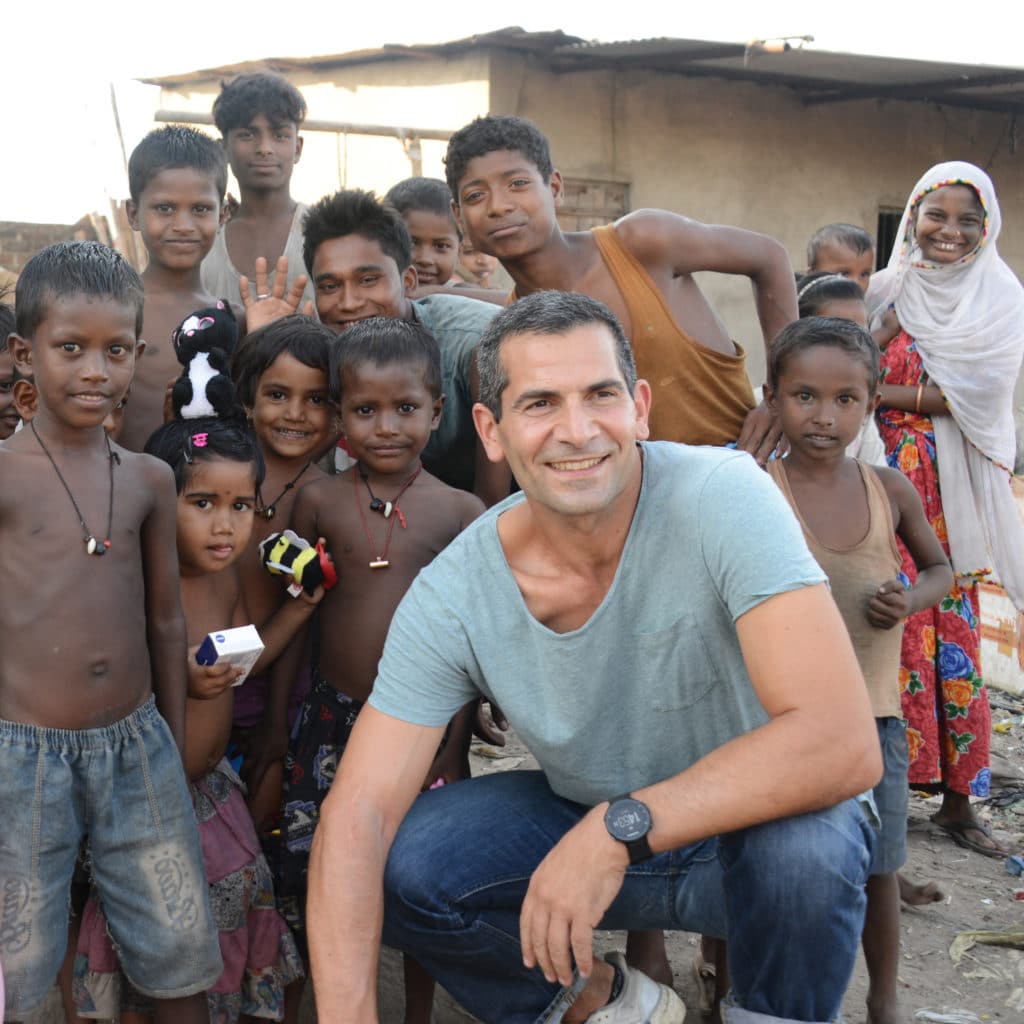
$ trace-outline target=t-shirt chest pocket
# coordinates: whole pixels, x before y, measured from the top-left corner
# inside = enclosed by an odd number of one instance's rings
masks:
[[[722,681],[697,619],[686,611],[675,622],[651,632],[636,632],[628,639],[633,648],[634,679],[637,685],[630,688],[631,699],[648,700],[655,711],[678,711],[694,706],[702,700]]]

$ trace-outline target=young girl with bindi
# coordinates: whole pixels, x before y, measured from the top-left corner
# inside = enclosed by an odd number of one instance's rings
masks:
[[[909,745],[911,785],[943,793],[943,803],[932,820],[960,845],[994,857],[1005,854],[971,806],[970,796],[985,797],[989,792],[990,710],[981,671],[977,580],[993,573],[1019,609],[1024,609],[1024,530],[1009,486],[1016,445],[1011,400],[1024,353],[1024,290],[996,250],[1002,219],[992,182],[984,171],[966,162],[948,162],[929,169],[911,192],[888,266],[872,278],[867,297],[873,333],[882,351],[880,426],[890,465],[903,471],[920,495],[932,527],[950,556],[957,579],[941,604],[908,619],[903,639],[901,681]],[[913,583],[915,570],[904,554],[904,572]]]
[[[171,421],[148,440],[145,450],[171,466],[177,487],[177,542],[181,597],[188,637],[185,764],[199,826],[212,905],[219,933],[224,972],[207,994],[211,1020],[233,1024],[242,1016],[282,1020],[285,987],[302,975],[301,961],[285,924],[276,911],[270,873],[245,802],[244,786],[227,758],[234,700],[241,670],[222,660],[206,666],[198,664],[195,654],[207,634],[251,623],[235,567],[252,533],[257,494],[264,475],[263,461],[255,439],[239,416],[237,423],[211,418]],[[95,898],[86,906],[79,940],[75,988],[79,1011],[111,1017],[128,1010],[147,1018],[150,1007],[122,980],[120,1005],[111,1005],[111,978],[119,973],[117,955],[107,936],[101,908]],[[254,670],[273,661],[311,614],[323,591],[289,600],[258,630],[265,647]]]

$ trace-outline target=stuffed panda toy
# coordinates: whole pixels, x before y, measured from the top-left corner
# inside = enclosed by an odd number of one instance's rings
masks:
[[[219,301],[216,306],[202,309],[190,314],[174,331],[172,339],[176,355],[184,369],[172,389],[173,410],[177,418],[191,419],[208,416],[230,417],[236,409],[235,391],[229,373],[229,363],[238,339],[238,326],[234,314],[225,302]]]

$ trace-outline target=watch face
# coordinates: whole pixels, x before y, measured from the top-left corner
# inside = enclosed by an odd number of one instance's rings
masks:
[[[630,799],[622,799],[610,805],[605,817],[607,827],[611,835],[619,841],[628,843],[641,838],[647,834],[651,827],[651,817],[647,806],[638,800]]]

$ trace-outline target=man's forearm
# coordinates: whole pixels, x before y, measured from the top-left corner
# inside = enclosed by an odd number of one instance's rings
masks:
[[[327,1024],[358,1022],[377,1024],[376,983],[383,915],[382,876],[388,848],[379,823],[375,824],[350,801],[332,806],[328,799],[313,841],[308,875],[307,920],[312,969],[319,1019]]]
[[[866,729],[824,728],[805,714],[795,711],[780,715],[768,723],[719,747],[681,774],[634,793],[650,807],[654,825],[649,840],[656,853],[766,821],[813,811],[835,804],[875,785],[882,770],[876,735]]]

